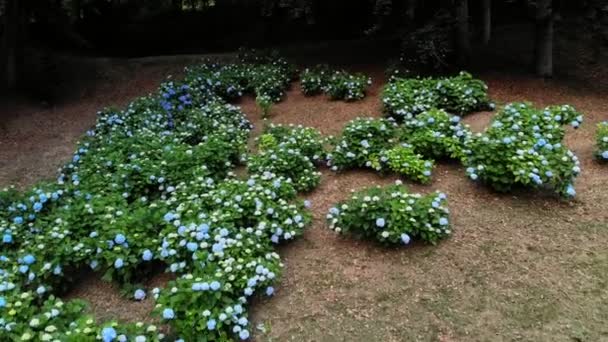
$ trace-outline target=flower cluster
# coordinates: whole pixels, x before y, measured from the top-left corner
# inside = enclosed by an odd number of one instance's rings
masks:
[[[403,122],[400,126],[399,136],[400,140],[413,146],[414,150],[419,153],[428,158],[436,159],[451,158],[461,160],[465,155],[468,143],[472,137],[469,127],[460,123],[460,117],[451,115],[442,110],[436,109],[431,109]]]
[[[347,124],[337,142],[333,151],[328,156],[328,166],[335,171],[342,169],[361,167],[373,167],[372,162],[378,159],[381,152],[394,146],[395,144],[394,138],[396,129],[396,124],[392,121],[388,119],[360,118],[351,121]]]
[[[596,136],[597,150],[596,154],[599,160],[608,161],[608,121],[605,121],[598,124]]]
[[[449,222],[449,212],[446,201],[446,195],[440,192],[423,196],[419,194],[411,194],[402,186],[398,184],[386,187],[374,187],[355,193],[348,201],[336,204],[327,215],[329,227],[338,233],[351,233],[358,237],[372,238],[382,243],[391,244],[408,244],[413,240],[418,239],[433,244],[446,237],[451,233]]]
[[[490,127],[483,134],[479,134],[472,139],[465,163],[469,177],[474,180],[481,180],[499,191],[509,191],[513,186],[536,187],[546,187],[554,190],[562,196],[571,197],[575,195],[573,182],[580,172],[579,160],[562,142],[565,132],[563,125],[569,123],[576,128],[582,121],[582,116],[570,105],[548,107],[542,110],[538,110],[528,103],[512,103],[505,106],[495,118]]]
[[[408,120],[423,112],[434,108],[446,110],[447,112],[459,115],[463,115],[477,110],[494,107],[489,102],[487,91],[487,85],[480,80],[473,78],[471,74],[462,71],[458,76],[442,78],[407,79],[393,78],[391,83],[387,84],[383,91],[382,98],[384,109],[386,115],[400,121]]]
[[[299,236],[311,218],[296,198],[295,184],[314,184],[284,170],[266,171],[261,162],[255,174],[240,180],[231,171],[244,157],[251,125],[239,108],[223,102],[247,92],[261,90],[276,99],[277,93],[261,79],[282,78],[280,89],[284,89],[287,79],[285,62],[262,64],[208,65],[189,69],[185,82],[169,81],[162,84],[158,92],[135,100],[123,110],[105,109],[99,113],[97,123],[80,142],[70,162],[61,168],[56,183],[42,183],[23,193],[10,189],[0,193],[0,340],[67,341],[157,341],[165,338],[155,326],[142,324],[99,323],[84,313],[86,307],[79,301],[62,302],[54,296],[70,285],[70,275],[86,267],[101,273],[104,279],[120,282],[136,301],[152,297],[158,301],[157,313],[172,326],[172,337],[199,340],[249,339],[250,331],[246,310],[247,298],[260,290],[268,295],[273,293],[272,283],[280,275],[281,263],[272,246]],[[178,277],[166,290],[154,289],[151,294],[133,284],[142,284],[163,262]],[[288,146],[292,140],[278,135],[277,154],[284,158],[290,157]],[[306,168],[314,168],[305,156]]]
[[[359,73],[355,74],[351,74],[344,71],[335,71],[327,80],[327,84],[324,89],[325,93],[327,93],[332,100],[356,101],[364,98],[366,88],[372,83],[371,78],[365,75]]]

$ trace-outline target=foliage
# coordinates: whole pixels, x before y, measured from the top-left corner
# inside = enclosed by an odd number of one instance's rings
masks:
[[[328,66],[318,65],[312,69],[305,69],[300,75],[302,92],[307,96],[317,95],[323,92],[329,95],[332,100],[354,101],[359,100],[365,97],[365,90],[371,83],[371,78],[359,73],[355,74],[351,74],[345,71],[331,71]]]
[[[597,157],[601,160],[608,161],[608,121],[598,123],[596,137],[597,149],[596,153]]]
[[[79,143],[71,161],[62,168],[56,182],[40,184],[22,193],[11,189],[0,192],[0,327],[0,340],[115,341],[156,341],[164,338],[153,325],[108,323],[99,323],[84,313],[85,308],[81,301],[63,302],[53,296],[70,284],[71,276],[87,266],[103,274],[103,279],[120,282],[127,289],[133,289],[155,270],[154,265],[163,264],[178,277],[166,290],[155,289],[152,293],[157,301],[157,313],[173,327],[172,333],[189,340],[211,340],[248,339],[250,330],[246,310],[247,298],[260,289],[268,295],[274,293],[271,284],[280,274],[281,262],[272,245],[295,238],[310,221],[310,216],[296,199],[295,185],[308,189],[319,183],[312,162],[300,152],[290,152],[291,137],[278,145],[276,153],[289,166],[281,168],[274,162],[271,169],[292,178],[263,171],[274,152],[261,153],[259,162],[249,166],[261,172],[243,180],[235,179],[231,170],[243,160],[251,125],[239,108],[222,102],[260,88],[260,79],[271,74],[288,81],[283,62],[267,64],[233,65],[206,65],[189,68],[184,82],[169,80],[161,85],[158,93],[137,99],[123,110],[107,109],[98,113],[97,123]],[[138,288],[133,297],[139,301],[146,296],[146,289]],[[311,173],[308,178],[300,176],[302,171]]]
[[[318,65],[312,69],[308,68],[303,71],[300,76],[300,80],[302,92],[304,95],[309,96],[317,95],[322,93],[327,85],[327,83],[331,73],[328,66]]]
[[[262,151],[258,154],[250,156],[248,163],[248,168],[250,173],[258,174],[271,173],[284,176],[293,181],[295,188],[300,191],[306,191],[311,190],[319,184],[321,174],[315,170],[315,166],[311,159],[296,148],[282,147]]]
[[[418,239],[430,243],[435,244],[441,239],[448,236],[451,232],[449,224],[449,211],[447,207],[445,194],[441,193],[430,194],[425,196],[418,194],[410,194],[402,185],[393,185],[393,186],[369,188],[354,194],[349,200],[335,205],[329,212],[327,217],[330,228],[339,233],[351,233],[362,238],[372,238],[382,243],[391,244],[407,244],[412,240]]]
[[[368,77],[362,74],[350,74],[344,71],[335,71],[327,81],[327,84],[324,91],[329,95],[331,99],[336,100],[354,101],[359,100],[365,97],[365,90],[371,83],[371,78]]]
[[[436,159],[451,158],[460,160],[464,158],[468,143],[472,137],[472,133],[467,126],[460,123],[460,117],[451,115],[442,110],[436,109],[431,109],[405,121],[400,127],[399,134],[400,140],[412,145],[416,153],[418,153],[428,158]]]
[[[261,151],[272,149],[299,149],[301,153],[307,157],[312,161],[317,163],[325,159],[327,154],[325,150],[325,145],[328,139],[322,136],[318,130],[310,127],[304,127],[300,125],[290,125],[270,124],[266,129],[264,133],[259,139],[259,147]]]
[[[281,101],[285,91],[289,86],[295,73],[295,67],[283,59],[272,60],[267,57],[254,56],[241,57],[241,62],[236,64],[221,64],[209,62],[199,65],[186,68],[185,84],[204,94],[210,93],[227,101],[233,100],[247,93],[254,94],[259,98],[275,103]]]
[[[575,195],[573,183],[580,171],[578,158],[564,146],[562,141],[565,133],[563,126],[569,122],[577,128],[582,121],[582,115],[569,105],[547,107],[543,110],[538,110],[528,103],[512,103],[505,106],[495,118],[490,128],[484,133],[474,137],[470,145],[470,154],[466,157],[467,173],[471,179],[483,181],[499,191],[509,191],[514,185],[537,188],[544,187],[552,189],[564,197],[571,197]]]
[[[396,128],[396,124],[392,121],[388,119],[358,118],[349,122],[344,129],[336,144],[334,149],[328,157],[328,165],[334,170],[361,167],[372,167],[372,162],[378,159],[381,152],[392,147],[395,143],[394,139]]]
[[[478,110],[482,110],[491,107],[487,93],[487,86],[480,80],[473,78],[471,74],[461,71],[457,76],[442,78],[404,79],[395,77],[392,82],[386,85],[383,91],[382,98],[384,109],[386,115],[400,121],[408,120],[423,112],[433,109],[442,109],[452,114],[463,115]]]
[[[372,168],[379,170],[383,170],[387,169],[393,172],[400,174],[424,184],[430,183],[432,170],[434,164],[432,160],[424,160],[422,155],[415,153],[411,145],[404,144],[381,152],[377,160],[372,160]]]
[[[266,119],[267,118],[269,117],[271,108],[273,103],[271,98],[267,95],[258,95],[256,98],[256,103],[260,108],[262,112],[262,118]]]

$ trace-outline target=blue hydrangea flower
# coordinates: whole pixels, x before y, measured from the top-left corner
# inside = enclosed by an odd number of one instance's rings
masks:
[[[152,252],[148,249],[147,249],[143,251],[142,256],[142,260],[146,261],[150,261],[153,257],[153,256]]]
[[[274,293],[274,288],[271,286],[270,286],[266,288],[266,295],[268,296],[272,296]]]
[[[188,251],[193,252],[197,250],[198,248],[198,244],[194,242],[189,242],[189,244],[188,242],[186,246],[188,250]]]
[[[122,234],[120,234],[120,233],[116,235],[114,241],[118,244],[122,244],[126,241],[126,237]]]
[[[35,204],[34,202],[33,208],[35,212],[39,212],[43,207],[42,203],[38,202],[36,202]]]
[[[214,281],[210,283],[210,286],[211,290],[216,291],[220,289],[221,285],[218,281]]]
[[[0,308],[2,308],[6,307],[6,301],[5,297],[0,297]]]
[[[28,265],[29,265],[33,264],[36,260],[36,259],[33,255],[29,254],[23,258],[23,262]]]
[[[112,327],[106,327],[104,328],[103,328],[101,333],[103,342],[112,342],[117,337],[117,333],[115,329]]]
[[[568,195],[572,197],[576,195],[576,192],[572,184],[569,184],[567,187],[566,192]]]
[[[409,244],[411,240],[410,236],[408,234],[404,233],[402,234],[401,235],[401,241],[405,244]]]
[[[115,268],[118,269],[122,268],[124,266],[124,262],[122,258],[119,258],[115,260],[114,265]]]
[[[443,217],[439,219],[439,224],[443,226],[449,225],[447,224],[449,223],[447,218]]]
[[[385,222],[386,223],[384,218],[377,218],[375,223],[377,227],[382,228],[385,226]]]
[[[167,320],[171,320],[175,318],[175,314],[173,309],[169,308],[165,308],[162,313],[163,318]]]
[[[10,243],[14,242],[13,241],[12,235],[7,233],[8,234],[4,234],[3,237],[2,241],[7,244]]]
[[[248,331],[243,329],[239,333],[239,337],[241,340],[245,340],[249,339],[250,335]]]
[[[209,319],[211,320],[208,320],[207,325],[207,329],[210,330],[215,330],[217,322],[213,319]]]
[[[168,222],[170,222],[174,220],[175,219],[175,215],[172,213],[168,213],[164,215],[164,220]]]
[[[137,289],[134,293],[134,299],[140,301],[144,299],[145,299],[146,295],[145,291],[141,289]]]

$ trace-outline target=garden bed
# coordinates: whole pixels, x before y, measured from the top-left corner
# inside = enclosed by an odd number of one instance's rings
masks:
[[[265,334],[279,339],[298,338],[311,341],[326,338],[363,340],[370,335],[387,339],[421,339],[450,338],[458,340],[472,333],[489,338],[498,334],[514,337],[514,329],[527,339],[595,338],[602,329],[602,314],[588,308],[600,308],[598,302],[574,289],[599,290],[605,280],[605,259],[599,253],[608,240],[605,228],[599,223],[607,220],[605,181],[606,170],[593,159],[595,123],[605,118],[602,111],[607,101],[601,96],[572,89],[558,82],[546,84],[536,80],[488,74],[480,77],[489,85],[491,98],[499,103],[527,99],[540,106],[569,102],[586,114],[585,123],[578,132],[568,131],[565,143],[580,157],[583,171],[577,182],[578,198],[574,204],[565,204],[537,193],[516,192],[510,195],[498,195],[467,180],[463,167],[450,163],[439,163],[434,173],[436,177],[430,186],[408,185],[413,190],[426,193],[439,188],[448,194],[456,232],[453,238],[433,251],[417,245],[404,250],[389,250],[367,243],[333,236],[325,227],[324,218],[329,208],[337,202],[349,198],[349,189],[359,189],[374,184],[391,184],[395,177],[382,178],[371,172],[354,170],[338,175],[324,169],[320,187],[306,197],[312,200],[314,223],[302,240],[279,250],[288,266],[275,298],[254,305],[253,325],[263,340]],[[145,82],[150,73],[140,70],[128,84],[114,89],[102,88],[99,95],[71,105],[63,105],[54,111],[25,109],[30,115],[6,121],[1,146],[19,146],[18,152],[27,152],[28,159],[18,159],[12,149],[1,149],[1,161],[18,160],[2,168],[2,185],[23,179],[23,186],[43,176],[54,176],[55,166],[70,157],[75,139],[92,123],[94,111],[122,96],[126,100],[141,93],[131,88]],[[287,93],[286,100],[272,107],[271,121],[317,127],[325,134],[339,134],[346,122],[364,113],[380,117],[379,92],[381,69],[366,71],[375,81],[364,100],[354,103],[330,102],[322,98],[305,98],[296,87]],[[92,300],[93,310],[99,317],[138,320],[146,320],[151,298],[142,303],[129,301],[114,295],[109,297],[116,302],[108,304],[108,297],[86,288],[99,289],[96,281],[86,281],[70,295]],[[252,98],[245,98],[240,104],[250,120],[259,128],[261,115]],[[489,113],[474,113],[463,120],[473,126],[488,119]],[[564,270],[564,265],[585,275],[585,283],[581,284],[578,276]],[[577,329],[560,326],[559,321],[565,321]],[[61,125],[52,120],[53,114],[62,119]],[[258,323],[265,323],[265,333],[256,327]],[[545,329],[543,325],[554,325],[556,329]],[[150,91],[158,84],[150,81]],[[401,317],[396,322],[389,317]],[[101,291],[112,290],[102,286]]]

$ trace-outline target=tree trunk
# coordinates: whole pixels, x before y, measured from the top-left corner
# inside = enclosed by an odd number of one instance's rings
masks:
[[[491,0],[482,0],[482,42],[484,45],[488,45],[490,40],[491,34]]]
[[[0,73],[2,76],[2,86],[11,89],[15,88],[17,86],[18,76],[18,43],[20,23],[20,12],[19,0],[8,0],[5,2],[4,31],[2,45],[3,54],[2,63],[2,69]]]
[[[410,26],[413,26],[413,22],[415,18],[416,4],[416,0],[407,0],[406,16],[409,22]]]
[[[81,10],[81,0],[72,0],[71,3],[71,7],[70,14],[72,23],[78,22],[80,18]]]
[[[468,18],[469,20],[468,9],[468,0],[456,0],[457,31],[457,43],[459,62],[462,64],[466,64],[469,62],[471,55],[471,47],[469,37],[469,25]]]
[[[551,77],[553,73],[553,38],[554,30],[553,25],[552,0],[538,0],[536,4],[537,5],[536,12],[535,53],[535,67],[537,75],[544,77]]]

